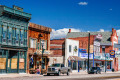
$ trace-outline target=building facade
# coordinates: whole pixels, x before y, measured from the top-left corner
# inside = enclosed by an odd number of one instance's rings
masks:
[[[67,66],[71,68],[73,70],[71,71],[79,72],[80,68],[80,65],[81,61],[85,60],[83,59],[79,57],[78,58],[79,44],[79,40],[66,39],[65,42],[65,66]]]
[[[18,7],[14,5],[13,8],[8,7],[3,5],[0,5],[0,73],[25,73],[26,71],[26,64],[27,50],[28,46],[27,48],[27,33],[29,20],[31,19],[31,14],[30,14],[23,12],[23,8]]]
[[[50,63],[49,61],[50,65],[56,63],[64,63],[65,53],[65,39],[54,39],[50,41],[50,50],[52,54],[50,57]]]
[[[27,60],[27,71],[29,74],[30,70],[34,70],[39,69],[41,73],[41,67],[42,67],[43,71],[46,71],[49,63],[49,56],[51,55],[50,50],[50,33],[52,30],[53,29],[43,26],[32,23],[29,23],[28,34],[28,45]],[[42,64],[43,66],[41,66],[41,62],[42,54],[42,50],[43,52],[43,64]]]
[[[93,58],[94,59],[90,60],[90,65],[89,65],[90,67],[95,66],[99,66],[103,68],[104,69],[103,72],[105,69],[105,63],[106,61],[106,66],[107,70],[112,70],[113,67],[116,72],[118,69],[118,58],[110,58],[110,50],[113,50],[118,51],[116,50],[118,49],[113,46],[118,43],[118,37],[115,29],[111,29],[113,30],[110,32],[90,32],[90,55],[89,55],[90,57],[92,53],[93,57]],[[82,49],[86,50],[86,53],[88,53],[88,48],[89,32],[69,32],[71,31],[70,29],[68,34],[67,34],[66,38],[68,39],[79,40],[79,48]],[[84,53],[84,54],[81,52],[79,52],[80,58],[81,56],[84,57],[82,56],[87,54]],[[102,37],[101,40],[95,40],[97,35],[97,37],[101,37],[100,36]],[[87,63],[87,58],[86,61]],[[85,65],[87,66],[87,64]],[[85,68],[87,69],[87,67]]]

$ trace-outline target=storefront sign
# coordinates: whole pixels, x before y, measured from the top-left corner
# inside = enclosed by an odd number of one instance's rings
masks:
[[[82,53],[86,53],[87,52],[86,49],[83,49],[79,48],[79,52]]]
[[[95,36],[95,39],[102,40],[102,36],[103,35],[99,34]]]
[[[110,50],[110,56],[111,58],[115,58],[115,50]]]
[[[79,53],[81,54],[81,58],[88,58],[88,53]],[[93,54],[90,53],[89,56],[90,59],[93,59]]]

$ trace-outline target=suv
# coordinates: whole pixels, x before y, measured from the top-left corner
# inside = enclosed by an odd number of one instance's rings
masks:
[[[48,75],[53,74],[57,74],[58,76],[62,73],[63,74],[67,74],[68,76],[71,71],[72,70],[68,67],[64,67],[64,64],[60,63],[54,63],[56,64],[52,64],[52,65],[48,67],[47,74]]]
[[[100,67],[92,67],[89,73],[90,74],[95,74],[93,73],[99,74],[97,73],[101,74],[101,70]]]

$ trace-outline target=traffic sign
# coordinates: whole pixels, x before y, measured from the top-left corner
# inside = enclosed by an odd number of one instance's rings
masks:
[[[115,58],[115,50],[110,50],[110,58]]]

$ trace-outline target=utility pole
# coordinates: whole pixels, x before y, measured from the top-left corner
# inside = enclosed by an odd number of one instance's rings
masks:
[[[105,74],[106,72],[106,52],[105,54]]]
[[[90,47],[90,34],[89,32],[88,43],[88,75],[89,73],[89,59]]]

